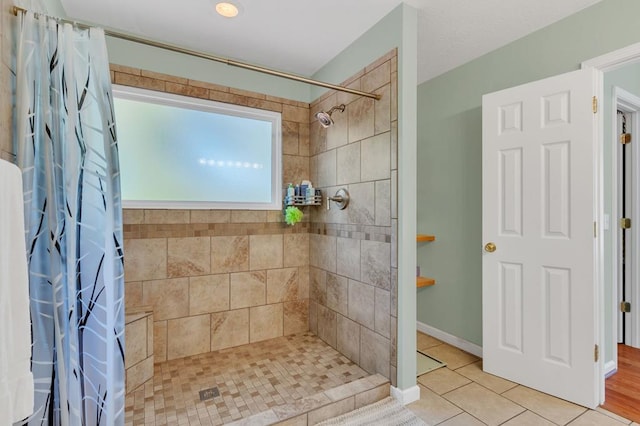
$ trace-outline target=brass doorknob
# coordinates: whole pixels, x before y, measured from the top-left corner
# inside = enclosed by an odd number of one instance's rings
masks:
[[[496,246],[493,242],[489,242],[484,246],[484,250],[487,252],[491,253],[495,251],[496,250]]]

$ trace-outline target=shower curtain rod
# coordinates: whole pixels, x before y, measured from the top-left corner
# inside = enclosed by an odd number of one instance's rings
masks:
[[[232,66],[254,71],[270,75],[326,88],[379,100],[381,96],[377,94],[370,93],[304,77],[294,74],[279,71],[234,60],[192,50],[178,46],[147,39],[134,36],[110,30],[104,29],[105,35],[116,38],[175,52],[217,62]],[[50,17],[62,23],[68,23],[86,29],[92,27],[86,24],[55,17]],[[19,13],[25,13],[29,10],[17,6],[13,6],[13,12],[17,17]],[[36,12],[32,12],[37,16],[48,16]]]

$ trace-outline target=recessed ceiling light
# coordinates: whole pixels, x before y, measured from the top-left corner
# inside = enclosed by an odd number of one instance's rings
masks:
[[[239,13],[239,8],[236,4],[228,2],[220,2],[215,5],[216,12],[222,16],[227,18],[231,18],[236,17]]]

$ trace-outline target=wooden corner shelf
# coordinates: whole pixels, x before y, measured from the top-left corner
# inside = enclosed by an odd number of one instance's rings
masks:
[[[435,236],[433,235],[421,234],[417,234],[416,241],[419,242],[428,242],[435,241]]]
[[[418,288],[423,287],[431,286],[435,284],[435,279],[431,278],[418,276],[417,278],[416,276],[416,285]]]

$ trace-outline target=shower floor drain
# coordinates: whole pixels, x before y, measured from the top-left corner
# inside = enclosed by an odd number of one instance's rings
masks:
[[[217,387],[214,387],[210,388],[199,391],[200,400],[203,401],[215,398],[216,397],[220,396],[220,393]]]

